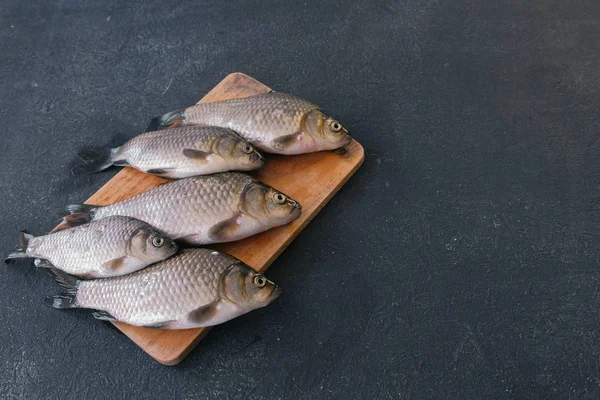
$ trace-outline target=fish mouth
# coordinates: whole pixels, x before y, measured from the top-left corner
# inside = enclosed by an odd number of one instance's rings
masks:
[[[292,206],[290,210],[290,214],[293,214],[298,213],[298,215],[300,215],[302,210],[302,206],[297,201],[293,201],[293,204],[290,200],[291,207]]]
[[[343,146],[348,145],[353,139],[351,135],[350,134],[346,134],[346,135],[343,140],[342,139],[341,146]]]
[[[253,163],[264,164],[265,160],[264,156],[257,152],[254,152],[254,153],[250,155],[250,162]]]
[[[276,285],[275,285],[272,291],[269,296],[269,299],[275,300],[277,298],[281,295],[282,291],[280,287]]]

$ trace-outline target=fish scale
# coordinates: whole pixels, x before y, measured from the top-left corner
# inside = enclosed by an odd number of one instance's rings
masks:
[[[159,131],[149,132],[139,135],[122,146],[115,152],[115,158],[125,157],[129,162],[138,166],[143,169],[149,169],[159,164],[175,166],[182,164],[181,149],[188,148],[195,148],[206,151],[210,151],[215,140],[225,136],[230,136],[236,139],[240,139],[234,132],[222,128],[206,126],[197,126],[195,127],[184,127],[174,128],[170,131]]]
[[[96,318],[121,321],[132,325],[172,329],[181,329],[216,325],[258,308],[265,306],[279,296],[280,290],[276,285],[232,256],[208,249],[185,249],[171,258],[134,273],[116,278],[79,281],[61,272],[54,271],[55,279],[66,292],[46,299],[54,308],[85,308],[99,310],[93,313]]]
[[[92,223],[63,230],[47,235],[29,238],[22,253],[14,253],[19,257],[26,257],[39,258],[47,261],[53,266],[71,274],[98,277],[113,276],[132,271],[118,271],[110,266],[114,260],[123,259],[125,265],[125,257],[133,263],[127,264],[132,268],[139,269],[153,262],[159,261],[175,253],[175,248],[169,250],[170,240],[165,243],[164,252],[150,256],[141,246],[136,254],[132,253],[132,238],[142,230],[150,234],[160,235],[161,234],[145,222],[135,218],[116,216]],[[141,256],[142,252],[146,253],[143,260],[135,257]],[[40,266],[49,266],[41,262]]]
[[[140,325],[148,325],[154,323],[180,319],[197,308],[211,303],[219,299],[218,286],[219,278],[231,265],[240,262],[233,257],[220,253],[213,255],[214,251],[206,249],[195,249],[184,251],[170,259],[132,274],[117,278],[111,278],[100,281],[81,281],[78,286],[76,304],[81,307],[105,310],[117,319]],[[145,285],[139,284],[145,279],[149,279]],[[140,296],[142,287],[146,295]]]
[[[125,215],[135,217],[146,221],[162,230],[168,235],[174,238],[181,238],[189,235],[201,233],[206,234],[209,228],[222,220],[233,217],[237,211],[240,194],[246,185],[251,183],[255,180],[247,175],[236,173],[227,173],[222,176],[210,176],[184,179],[163,185],[118,203],[96,209],[93,214],[94,221],[112,215]]]
[[[90,220],[95,221],[110,216],[118,215],[134,217],[145,221],[165,233],[170,237],[191,244],[206,244],[239,240],[265,230],[291,222],[301,215],[301,206],[294,200],[272,188],[245,174],[230,172],[184,179],[161,185],[125,200],[106,206],[80,205],[71,205],[66,208],[72,214],[65,217],[66,224],[79,224]]]
[[[199,104],[183,109],[172,111],[152,119],[151,125],[161,128],[176,126],[215,126],[231,129],[262,151],[278,154],[291,155],[338,149],[349,144],[352,139],[347,130],[336,120],[322,111],[320,107],[310,102],[286,93],[271,92],[247,97]]]
[[[246,139],[254,143],[270,143],[274,138],[295,133],[300,130],[303,116],[310,111],[320,109],[317,105],[289,94],[273,92],[262,95],[253,96],[249,98],[235,99],[217,102],[199,104],[185,109],[183,124],[196,125],[209,125],[226,127],[237,132]]]
[[[77,166],[73,169],[78,173],[93,173],[108,168],[112,165],[121,166],[130,166],[142,171],[168,178],[179,179],[193,176],[204,175],[233,170],[244,171],[253,170],[261,167],[264,163],[263,157],[245,140],[233,131],[224,127],[206,126],[185,126],[171,129],[144,133],[133,138],[121,146],[113,149],[85,149],[80,152]]]

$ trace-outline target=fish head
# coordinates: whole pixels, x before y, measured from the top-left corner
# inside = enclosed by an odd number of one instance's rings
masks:
[[[260,168],[264,165],[264,157],[256,149],[252,144],[240,138],[236,143],[232,150],[231,154],[237,165],[242,167],[238,169],[248,170],[252,170]]]
[[[231,266],[227,272],[222,282],[221,291],[221,295],[238,306],[241,310],[246,311],[266,306],[277,298],[281,293],[280,288],[273,282],[244,264],[240,262]]]
[[[222,137],[218,141],[214,147],[217,153],[230,165],[232,170],[253,170],[261,168],[264,164],[264,158],[256,149],[252,144],[239,137],[232,130],[231,135]]]
[[[299,203],[283,193],[269,186],[257,181],[253,181],[246,189],[240,205],[240,209],[259,223],[262,227],[266,229],[286,224],[298,218],[301,214],[302,208]]]
[[[303,126],[303,131],[307,134],[311,136],[315,144],[316,150],[333,150],[349,144],[352,139],[347,130],[335,119],[323,113],[319,110],[313,110],[306,115]]]
[[[148,228],[141,228],[134,233],[130,239],[129,244],[129,254],[141,260],[152,262],[156,262],[164,260],[175,254],[178,249],[178,247],[174,240],[166,236],[157,230]]]

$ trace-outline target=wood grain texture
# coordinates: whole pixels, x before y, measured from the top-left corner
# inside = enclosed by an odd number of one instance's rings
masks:
[[[262,272],[266,270],[277,257],[324,206],[359,167],[364,160],[364,151],[361,145],[353,140],[346,148],[333,152],[323,152],[293,156],[267,155],[267,162],[263,169],[253,174],[262,181],[282,191],[300,202],[303,208],[302,216],[291,224],[273,229],[237,242],[220,244],[211,247],[235,256],[257,270]],[[174,365],[180,362],[206,334],[210,329],[165,330],[136,327],[117,321],[116,326],[147,353],[159,362],[166,365]],[[125,168],[114,177],[85,202],[89,204],[102,205],[111,204],[150,189],[167,180],[142,173],[132,168]],[[270,88],[243,73],[234,73],[229,75],[207,94],[199,103],[217,101],[270,92]]]

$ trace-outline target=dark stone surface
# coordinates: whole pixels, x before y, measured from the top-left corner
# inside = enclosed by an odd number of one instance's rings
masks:
[[[230,72],[243,71],[276,89],[309,98],[340,119],[367,150],[365,165],[268,271],[270,277],[284,287],[284,295],[272,305],[215,328],[183,364],[173,368],[158,365],[122,335],[82,311],[62,312],[46,307],[41,300],[58,289],[46,274],[22,262],[3,268],[0,289],[3,328],[0,332],[0,398],[52,399],[208,398],[235,399],[294,398],[434,399],[545,398],[599,399],[600,393],[600,251],[598,232],[600,221],[600,124],[599,9],[597,1],[462,1],[406,0],[398,2],[222,2],[166,1],[58,2],[4,0],[0,12],[1,205],[0,249],[13,248],[20,228],[38,234],[53,228],[64,205],[85,199],[111,177],[116,170],[84,178],[70,176],[70,164],[79,147],[116,142],[143,130],[151,116],[193,103]]]

